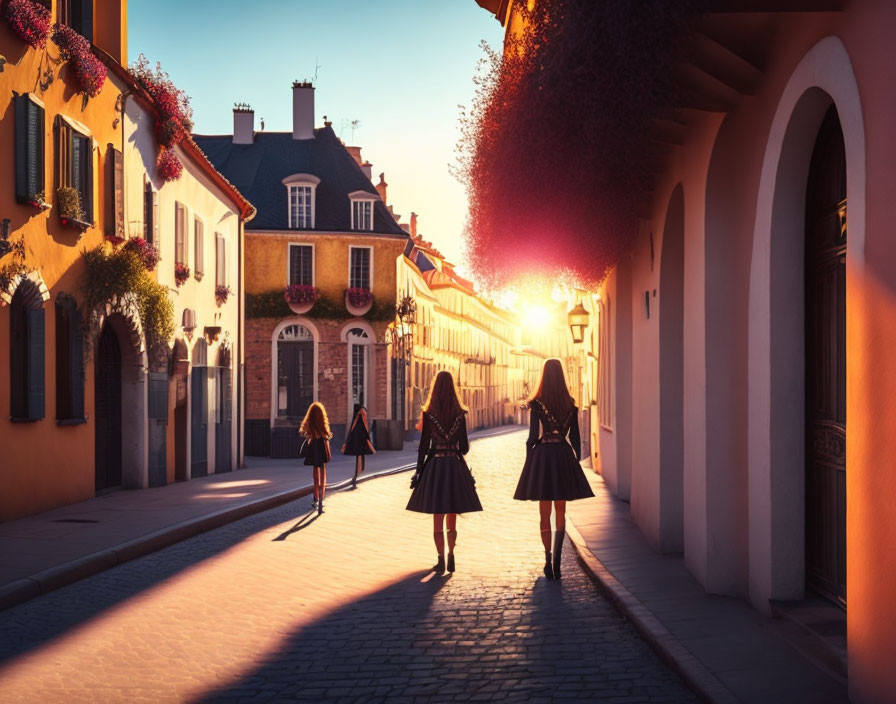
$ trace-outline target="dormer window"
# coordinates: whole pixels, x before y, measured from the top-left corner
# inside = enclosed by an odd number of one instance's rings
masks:
[[[308,174],[295,174],[286,178],[281,182],[287,187],[288,199],[288,227],[292,229],[313,229],[315,225],[315,198],[316,188],[320,181],[318,177]]]
[[[351,202],[351,226],[352,230],[360,230],[369,231],[373,230],[373,214],[374,202],[380,198],[376,195],[365,191],[356,191],[349,194]]]

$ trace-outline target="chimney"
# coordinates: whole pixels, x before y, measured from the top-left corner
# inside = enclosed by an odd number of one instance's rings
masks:
[[[309,82],[293,81],[293,140],[299,140],[314,139],[314,86]]]
[[[353,146],[345,146],[346,149],[360,167],[362,165],[361,152],[361,147]]]
[[[379,174],[379,182],[376,186],[376,189],[383,203],[387,205],[387,189],[388,185],[384,179],[384,173]]]
[[[232,139],[234,144],[252,144],[254,141],[254,112],[248,104],[241,103],[234,105],[233,112],[233,137]]]
[[[417,234],[417,214],[413,211],[410,216],[410,233],[412,238],[416,238]]]
[[[368,179],[368,180],[372,181],[372,164],[368,161],[365,160],[362,164],[360,164],[362,170]]]

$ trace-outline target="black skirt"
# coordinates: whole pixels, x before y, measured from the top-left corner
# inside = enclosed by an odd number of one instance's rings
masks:
[[[472,475],[464,460],[457,456],[432,457],[426,464],[417,486],[413,491],[406,508],[411,511],[431,514],[444,513],[458,514],[483,510],[477,493]]]
[[[327,461],[327,457],[326,446],[327,440],[320,438],[308,439],[308,448],[304,463],[305,466],[319,467],[325,465]]]
[[[570,501],[594,496],[583,470],[570,445],[566,442],[559,443],[539,443],[527,456],[514,496],[518,500],[561,500]]]
[[[359,420],[350,431],[346,439],[345,446],[344,455],[368,455],[373,453],[368,444],[369,434],[360,420]]]

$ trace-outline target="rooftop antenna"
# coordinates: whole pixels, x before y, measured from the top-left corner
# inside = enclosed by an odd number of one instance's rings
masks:
[[[318,61],[318,57],[316,57],[315,60],[315,71],[313,81],[315,84],[318,82],[319,70],[322,66],[320,65]]]
[[[351,131],[352,135],[351,139],[351,143],[354,144],[354,134],[355,130],[361,127],[361,122],[358,118],[351,121]]]

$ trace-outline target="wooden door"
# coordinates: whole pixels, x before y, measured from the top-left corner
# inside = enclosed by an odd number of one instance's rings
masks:
[[[313,342],[279,342],[278,347],[278,373],[280,380],[280,386],[286,388],[286,400],[285,409],[281,408],[280,413],[289,417],[302,418],[313,401]]]
[[[846,601],[846,344],[846,178],[844,141],[836,110],[832,107],[824,118],[813,152],[807,189],[806,208],[806,553],[807,587],[845,607]]]
[[[122,485],[122,392],[121,388],[122,374],[121,352],[116,332],[107,324],[103,329],[98,342],[95,390],[95,487],[97,492]]]

